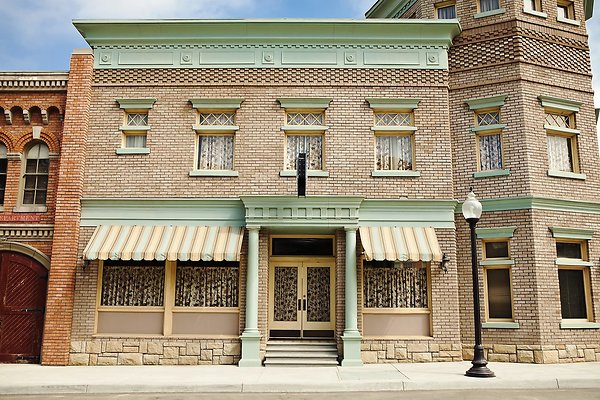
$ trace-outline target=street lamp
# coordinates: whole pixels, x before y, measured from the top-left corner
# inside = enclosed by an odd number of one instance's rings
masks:
[[[462,208],[462,212],[465,219],[469,224],[470,229],[472,270],[473,292],[474,320],[475,339],[474,356],[472,363],[472,367],[466,372],[465,376],[478,377],[494,377],[495,375],[487,366],[487,361],[485,358],[482,342],[481,335],[482,328],[481,323],[479,294],[479,283],[477,261],[476,236],[475,231],[476,225],[480,218],[482,213],[482,206],[475,196],[472,190],[464,202]]]

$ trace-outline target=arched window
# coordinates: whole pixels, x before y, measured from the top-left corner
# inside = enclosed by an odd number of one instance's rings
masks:
[[[7,169],[7,147],[2,143],[0,143],[0,205],[4,204],[5,191],[6,187]]]
[[[26,154],[26,162],[24,178],[23,198],[22,205],[45,205],[47,192],[49,168],[49,150],[46,144],[39,142],[29,148]]]

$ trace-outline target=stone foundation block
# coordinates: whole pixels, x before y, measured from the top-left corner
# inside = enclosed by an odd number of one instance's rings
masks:
[[[596,354],[594,349],[585,349],[584,352],[584,357],[585,361],[596,361]]]
[[[508,354],[512,354],[516,353],[516,346],[514,345],[502,345],[494,344],[493,347],[493,352],[495,353]]]
[[[531,350],[517,350],[517,362],[522,363],[533,363],[534,361],[534,352]]]
[[[163,352],[164,358],[175,358],[179,357],[179,347],[166,347],[165,345]]]
[[[488,356],[488,361],[493,362],[509,362],[509,354],[502,354],[494,353],[490,353]]]
[[[90,357],[89,354],[70,354],[70,356],[69,365],[78,366],[85,366],[89,365],[89,361]]]
[[[378,359],[377,355],[377,351],[363,351],[361,355],[363,357],[361,357],[364,363],[377,363]]]
[[[543,362],[544,364],[553,363],[558,363],[559,361],[559,355],[557,350],[544,350],[543,353]]]
[[[72,341],[70,347],[70,352],[73,353],[79,353],[83,352],[84,346],[84,342],[78,341]]]
[[[409,353],[422,353],[427,352],[429,351],[427,343],[408,343],[407,348]]]
[[[201,350],[201,360],[204,361],[212,361],[212,356],[213,358],[212,351],[210,350]]]
[[[160,359],[159,355],[154,355],[144,354],[143,357],[143,364],[146,365],[158,365],[160,361]]]
[[[106,352],[111,353],[119,353],[123,352],[123,346],[122,342],[114,341],[108,341],[105,346]]]
[[[117,365],[118,359],[117,357],[104,357],[100,356],[102,357],[98,357],[96,365],[101,366],[112,366]]]
[[[142,354],[138,353],[119,353],[118,356],[118,364],[121,365],[142,365]]]
[[[163,346],[161,343],[153,342],[149,342],[148,344],[147,353],[150,354],[163,354]]]
[[[180,356],[179,359],[179,364],[182,365],[197,365],[198,363],[198,357],[196,356]]]
[[[186,348],[186,354],[189,355],[193,355],[197,356],[200,355],[201,348],[199,343],[187,343]]]
[[[225,343],[223,347],[223,352],[224,356],[233,356],[240,355],[241,351],[241,348],[240,343]]]
[[[159,362],[160,365],[178,365],[178,358],[161,358]]]
[[[431,362],[432,360],[432,354],[430,353],[412,353],[412,360],[415,362]]]

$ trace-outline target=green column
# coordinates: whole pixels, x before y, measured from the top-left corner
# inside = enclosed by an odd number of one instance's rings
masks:
[[[362,339],[358,330],[357,289],[356,250],[356,237],[357,227],[346,227],[345,262],[345,328],[342,338],[343,342],[344,356],[341,366],[362,366],[361,353],[361,341]]]
[[[258,328],[258,304],[259,282],[259,234],[260,226],[246,226],[249,233],[248,245],[247,272],[246,281],[245,328],[241,336],[242,347],[241,348],[241,358],[239,362],[240,367],[261,367],[260,350],[260,334]]]

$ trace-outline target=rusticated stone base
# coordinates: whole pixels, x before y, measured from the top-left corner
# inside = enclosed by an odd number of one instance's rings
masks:
[[[600,360],[600,344],[595,343],[586,345],[504,345],[497,344],[493,345],[484,345],[484,349],[487,360],[491,362],[508,362],[531,363],[545,364],[556,363],[564,363],[598,361]],[[473,344],[465,345],[462,352],[464,360],[472,360],[473,356]]]
[[[163,339],[120,339],[114,338],[106,339],[102,338],[86,341],[72,341],[69,364],[74,365],[226,365],[237,364],[240,358],[240,339],[179,339],[175,340]]]
[[[430,341],[412,341],[390,340],[364,340],[361,347],[362,353],[362,359],[364,363],[385,363],[408,362],[423,362],[462,361],[461,343],[441,343]]]

